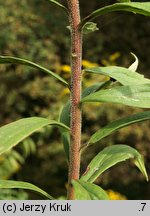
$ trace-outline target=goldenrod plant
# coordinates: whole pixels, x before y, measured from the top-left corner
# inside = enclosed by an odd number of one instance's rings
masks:
[[[136,149],[124,144],[111,145],[106,147],[93,158],[83,173],[80,172],[81,157],[83,152],[91,145],[98,144],[105,137],[113,133],[122,128],[132,124],[150,119],[150,111],[146,111],[122,118],[110,123],[101,129],[97,131],[92,135],[87,143],[81,143],[82,113],[82,105],[86,106],[90,103],[100,102],[107,103],[122,104],[127,106],[138,107],[147,109],[150,108],[150,80],[137,72],[138,61],[137,57],[133,54],[135,58],[135,62],[128,68],[116,66],[108,66],[100,67],[96,65],[82,70],[82,63],[87,64],[87,62],[82,60],[82,41],[84,34],[88,34],[98,30],[97,24],[93,22],[96,18],[114,11],[124,11],[133,13],[133,15],[138,14],[146,16],[150,16],[150,2],[132,2],[128,0],[124,0],[98,9],[92,12],[87,16],[81,19],[80,15],[79,0],[66,0],[66,7],[57,0],[48,0],[48,2],[53,4],[64,11],[68,19],[68,28],[70,32],[71,43],[70,62],[70,67],[65,65],[63,69],[67,71],[71,69],[71,78],[70,83],[54,72],[44,67],[25,59],[18,57],[4,56],[0,56],[0,64],[21,64],[38,69],[40,71],[48,74],[59,81],[66,88],[70,91],[70,98],[63,108],[58,120],[51,120],[47,118],[37,117],[32,117],[24,118],[3,126],[0,129],[0,154],[5,153],[35,132],[44,127],[49,126],[59,127],[68,163],[68,175],[67,194],[66,199],[73,200],[105,200],[109,199],[108,193],[99,186],[95,184],[96,179],[108,169],[118,163],[126,160],[131,159],[148,181],[148,177],[144,163],[143,157]],[[38,187],[28,182],[7,180],[0,180],[0,188],[7,189],[15,188],[32,190],[41,194],[48,199],[55,199],[54,197]],[[101,75],[106,76],[106,80],[94,84],[82,90],[82,77],[87,73],[97,74],[97,77]]]

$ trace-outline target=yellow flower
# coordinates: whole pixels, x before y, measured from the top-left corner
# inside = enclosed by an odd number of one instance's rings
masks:
[[[65,88],[61,93],[60,97],[61,96],[62,97],[66,95],[70,94],[70,90],[67,88]]]
[[[106,66],[110,65],[109,61],[108,61],[104,59],[101,60],[102,65]]]
[[[107,75],[104,79],[104,81],[109,81],[110,79],[109,75],[108,77]]]
[[[96,67],[99,66],[97,63],[93,63],[89,61],[85,60],[82,60],[82,66],[86,68]]]
[[[5,157],[1,156],[0,157],[0,163],[4,161],[5,159]]]
[[[120,57],[120,53],[118,52],[114,52],[116,53],[111,54],[109,58],[110,61],[113,62]]]
[[[106,66],[113,65],[118,58],[120,57],[120,53],[118,52],[114,52],[116,53],[111,54],[107,60],[106,59],[102,59],[101,61],[102,65]]]
[[[118,192],[114,191],[109,189],[109,190],[106,191],[108,195],[111,200],[127,200],[127,198],[123,195]]]
[[[62,71],[69,73],[71,72],[71,67],[68,65],[62,65],[61,68]]]

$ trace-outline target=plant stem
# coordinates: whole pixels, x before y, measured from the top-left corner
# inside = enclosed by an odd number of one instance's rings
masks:
[[[80,30],[79,29],[80,19],[80,15],[79,4],[78,0],[67,0],[68,5],[71,31],[71,69],[72,73],[71,78],[71,141],[70,145],[69,164],[68,185],[68,199],[71,200],[75,199],[74,192],[71,182],[74,179],[79,179],[80,165],[80,158],[81,136],[81,110],[79,107],[79,103],[81,99],[81,78],[82,80],[81,71],[82,49],[82,34]]]

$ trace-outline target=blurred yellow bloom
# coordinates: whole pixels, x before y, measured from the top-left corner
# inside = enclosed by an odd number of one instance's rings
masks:
[[[120,57],[120,53],[118,52],[114,52],[116,53],[111,54],[108,59],[102,59],[101,62],[104,66],[107,66],[116,64],[115,61]]]
[[[86,68],[95,67],[100,66],[96,63],[93,63],[87,60],[82,60],[82,66]]]
[[[95,102],[91,105],[94,107],[98,107],[102,106],[103,103],[99,102]]]
[[[109,58],[110,61],[113,62],[120,57],[120,53],[118,52],[114,52],[116,53],[111,54]]]
[[[116,192],[112,190],[110,190],[110,189],[106,191],[108,195],[111,200],[127,200],[126,196],[123,195],[118,192]]]
[[[104,66],[106,66],[110,65],[109,61],[108,61],[104,59],[102,59],[101,62]]]
[[[66,95],[70,94],[70,90],[67,88],[65,88],[61,93],[60,97],[61,96],[62,97]]]
[[[86,60],[82,60],[82,66],[85,67],[89,67],[90,62]]]
[[[0,162],[3,162],[5,159],[5,157],[1,156],[0,157]]]
[[[109,81],[110,79],[109,75],[108,77],[107,75],[104,80],[105,81]]]
[[[62,71],[69,73],[71,72],[71,67],[68,65],[62,65],[61,68]]]

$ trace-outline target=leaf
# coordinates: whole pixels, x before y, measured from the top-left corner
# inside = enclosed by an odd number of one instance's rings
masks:
[[[117,3],[100,8],[94,11],[89,15],[83,19],[80,25],[81,29],[85,24],[85,23],[91,21],[97,17],[101,15],[116,11],[124,11],[136,13],[141,14],[146,16],[150,16],[150,2],[126,2],[122,3]]]
[[[31,117],[27,118],[21,119],[11,123],[4,126],[0,127],[0,154],[1,154],[7,151],[23,140],[34,132],[40,129],[45,126],[50,125],[54,125],[60,127],[61,127],[64,129],[69,130],[69,128],[63,124],[62,123],[46,119],[47,118],[35,117]]]
[[[66,125],[66,126],[70,127],[70,111],[71,113],[70,101],[68,101],[62,110],[62,111],[60,115],[60,122]],[[105,81],[107,82],[102,82],[98,83],[86,88],[83,92],[82,95],[82,97],[84,97],[94,92],[95,92],[105,86],[110,84],[110,81]],[[70,133],[65,130],[61,129],[62,139],[64,147],[65,152],[68,159],[69,159],[69,153],[70,137]]]
[[[19,64],[26,65],[31,67],[36,68],[51,75],[56,78],[56,79],[60,81],[64,84],[68,86],[68,83],[61,77],[57,74],[53,72],[52,71],[45,68],[37,64],[27,60],[21,58],[8,56],[0,56],[0,64],[4,64],[8,63]]]
[[[98,28],[96,23],[92,22],[88,22],[86,23],[85,24],[82,29],[82,33],[84,34],[88,34],[96,31],[100,29]]]
[[[68,101],[63,108],[61,113],[60,116],[60,122],[61,122],[67,126],[70,127],[70,108],[71,110],[70,105],[70,101]]]
[[[70,127],[70,102],[69,100],[63,108],[61,112],[59,121],[65,125],[69,127]],[[69,159],[69,154],[70,138],[70,133],[65,130],[61,129],[60,132],[61,132],[62,140],[64,146],[64,150],[66,154],[68,161]]]
[[[123,67],[114,66],[98,67],[85,69],[84,71],[91,73],[103,75],[108,76],[116,80],[122,84],[123,85],[132,85],[130,86],[144,84],[149,83],[150,85],[150,79],[144,78],[144,75],[138,73],[133,71],[132,71],[134,66],[135,69],[135,65],[133,65],[134,63],[130,66],[132,68],[128,69]],[[137,64],[136,61],[135,64]]]
[[[100,140],[115,132],[117,130],[132,124],[143,121],[148,120],[150,119],[150,111],[147,111],[143,112],[132,115],[131,116],[116,120],[116,121],[110,123],[103,128],[94,133],[91,137],[88,143],[91,144],[92,144],[99,141]]]
[[[61,137],[64,148],[64,150],[66,154],[67,159],[69,162],[69,153],[70,139],[70,133],[68,132],[64,132],[62,129],[61,132]]]
[[[106,192],[100,187],[94,184],[91,184],[91,183],[80,180],[73,180],[72,183],[75,190],[75,199],[78,200],[109,200],[109,198]]]
[[[55,0],[46,0],[49,1],[51,3],[55,4],[55,5],[60,7],[61,8],[66,12],[68,13],[68,11],[66,7],[57,1]]]
[[[110,79],[109,81],[96,83],[95,84],[84,89],[82,93],[82,98],[83,98],[93,93],[99,91],[97,90],[101,90],[101,89],[106,87],[110,85],[111,83]]]
[[[134,53],[131,53],[131,55],[135,58],[135,62],[130,65],[128,69],[134,72],[136,71],[138,67],[139,61],[137,57]]]
[[[133,159],[134,163],[139,169],[146,178],[147,181],[148,179],[147,173],[146,171],[143,158],[142,157],[138,151],[131,147],[126,145],[117,145],[119,144],[107,147],[94,157],[94,158],[90,163],[87,168],[87,169],[83,175],[82,174],[81,180],[90,182],[90,183],[94,182],[97,178],[99,176],[105,171],[116,164],[120,162],[124,161],[128,159]]]
[[[46,192],[38,187],[30,183],[21,181],[5,180],[0,180],[0,189],[14,189],[12,188],[19,189],[25,189],[34,191],[41,194],[42,195],[46,197],[51,200],[53,199],[54,201],[54,198]]]
[[[92,94],[86,97],[81,100],[81,103],[90,102],[106,102],[117,103],[135,107],[148,108],[150,108],[150,84],[143,84],[145,85],[133,86],[123,86],[115,87],[111,89],[102,90]]]

